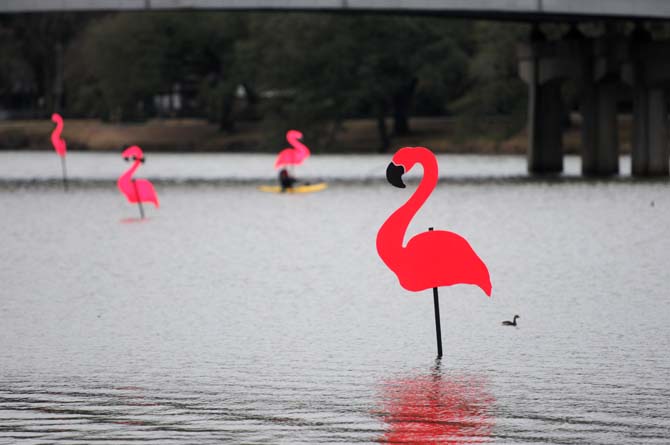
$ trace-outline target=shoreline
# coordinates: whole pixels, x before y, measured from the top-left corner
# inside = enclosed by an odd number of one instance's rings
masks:
[[[115,152],[131,145],[138,145],[148,152],[197,153],[276,153],[287,145],[282,136],[273,136],[271,144],[261,122],[239,122],[234,133],[220,132],[217,126],[203,119],[155,119],[140,123],[113,124],[91,119],[66,119],[63,134],[70,151]],[[486,125],[492,129],[489,135],[479,133],[475,136],[464,136],[458,119],[446,117],[413,117],[411,121],[412,134],[392,137],[390,153],[397,147],[423,145],[438,153],[465,154],[525,154],[527,150],[527,138],[525,130],[505,139],[496,137],[494,129],[504,125],[504,119],[492,119]],[[343,122],[341,130],[329,149],[321,149],[316,145],[312,147],[314,154],[379,154],[379,144],[375,119],[352,119]],[[0,121],[0,150],[51,150],[50,134],[55,125],[49,120],[33,120]],[[569,154],[580,153],[580,121],[575,117],[563,136],[564,153]],[[623,118],[620,127],[620,153],[630,152],[630,125],[628,119]],[[392,123],[389,118],[387,122],[390,129]]]
[[[636,178],[630,175],[631,156],[620,156],[620,174],[602,177],[581,176],[579,156],[566,155],[564,172],[560,174],[532,175],[525,172],[525,157],[520,155],[482,154],[453,155],[441,153],[437,156],[441,166],[438,185],[481,186],[565,185],[574,184],[594,185],[601,184],[669,184],[670,178],[663,177]],[[191,153],[180,155],[173,153],[150,153],[139,175],[162,187],[254,187],[277,183],[276,171],[272,168],[273,154]],[[319,154],[312,157],[297,170],[299,179],[313,183],[323,181],[335,187],[353,187],[386,185],[385,169],[389,155],[367,154]],[[0,190],[40,188],[62,188],[62,180],[58,158],[53,152],[35,151],[0,151]],[[68,184],[75,189],[90,189],[116,187],[117,177],[129,166],[115,153],[75,152],[68,164]],[[421,180],[421,169],[408,173],[404,179],[406,184],[414,186]]]

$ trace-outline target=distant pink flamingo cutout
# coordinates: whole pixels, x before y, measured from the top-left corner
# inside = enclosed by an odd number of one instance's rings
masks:
[[[68,188],[67,175],[65,158],[66,156],[66,142],[61,136],[63,129],[63,120],[62,116],[57,113],[53,113],[51,119],[56,124],[56,128],[52,131],[51,136],[51,141],[54,148],[56,152],[61,159],[62,173],[64,188],[67,192]]]
[[[434,190],[438,180],[438,165],[435,155],[425,147],[404,147],[397,151],[387,169],[386,173],[388,181],[396,187],[405,188],[402,178],[403,174],[410,171],[417,163],[423,165],[424,173],[420,183],[413,195],[385,221],[378,232],[376,243],[378,253],[382,260],[396,275],[402,287],[415,292],[433,288],[438,346],[438,356],[442,356],[441,334],[437,288],[441,286],[449,286],[457,284],[470,284],[478,286],[490,297],[492,288],[487,267],[464,238],[454,232],[429,230],[413,237],[404,245],[405,234],[412,219]]]
[[[274,165],[275,169],[290,165],[299,165],[311,155],[309,148],[300,141],[304,135],[300,131],[294,130],[289,130],[286,135],[287,140],[291,146],[290,148],[286,148],[279,152]]]
[[[144,219],[144,211],[142,206],[142,202],[152,202],[157,209],[159,205],[158,197],[152,183],[145,179],[137,179],[131,178],[138,168],[140,164],[145,162],[145,158],[140,147],[136,146],[131,146],[122,153],[122,157],[127,161],[132,160],[133,164],[125,173],[120,176],[117,182],[118,188],[126,197],[130,203],[138,203],[141,218]]]

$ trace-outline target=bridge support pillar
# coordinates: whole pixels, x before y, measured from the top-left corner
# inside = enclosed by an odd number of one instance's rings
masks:
[[[632,174],[636,176],[666,176],[670,173],[668,160],[670,154],[668,148],[668,133],[666,96],[663,90],[639,87],[635,89],[634,104],[632,160]]]
[[[518,48],[519,64],[519,74],[528,86],[528,133],[527,168],[529,173],[536,174],[550,174],[559,173],[563,171],[562,116],[561,75],[560,68],[555,65],[554,45],[548,43],[538,27],[534,27],[531,33],[529,42],[520,44]]]
[[[629,63],[623,68],[623,77],[633,88],[633,124],[632,147],[632,175],[637,176],[668,176],[670,172],[669,165],[670,151],[668,147],[668,118],[667,97],[665,90],[670,84],[670,64],[667,60],[666,54],[670,48],[670,43],[666,41],[653,41],[651,35],[643,27],[639,26],[633,30],[631,37],[631,52]]]
[[[561,173],[563,168],[562,131],[561,123],[562,103],[560,81],[551,81],[541,85],[534,83],[529,83],[529,106],[528,121],[529,141],[527,159],[527,167],[529,172],[535,174],[542,174]]]
[[[617,103],[616,87],[614,85],[600,84],[585,89],[583,94],[581,107],[582,115],[582,175],[597,175],[601,176],[618,174],[619,170],[618,157]]]

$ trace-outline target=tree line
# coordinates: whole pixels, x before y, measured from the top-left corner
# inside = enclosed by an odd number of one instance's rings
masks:
[[[453,116],[473,131],[484,116],[504,116],[513,120],[512,132],[523,127],[527,91],[517,75],[516,42],[529,31],[525,25],[411,16],[277,13],[144,12],[140,13],[59,13],[0,16],[0,110],[15,110],[18,116],[45,117],[55,110],[73,117],[96,118],[114,122],[131,122],[159,116],[201,117],[217,123],[223,131],[233,131],[241,120],[258,120],[265,129],[295,126],[306,130],[323,147],[328,147],[346,119],[363,117],[376,119],[380,149],[388,149],[392,136],[411,133],[411,115]]]

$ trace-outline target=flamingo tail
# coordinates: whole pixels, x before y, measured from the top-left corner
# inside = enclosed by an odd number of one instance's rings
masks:
[[[139,202],[149,202],[153,203],[156,208],[160,207],[156,191],[152,183],[145,179],[136,179],[135,184],[139,197]]]

